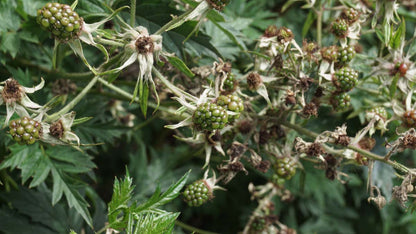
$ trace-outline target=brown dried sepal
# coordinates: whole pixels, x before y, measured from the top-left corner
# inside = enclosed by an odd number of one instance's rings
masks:
[[[279,42],[287,42],[291,41],[294,37],[294,36],[293,32],[289,29],[285,27],[280,27],[277,34],[277,38]]]
[[[23,91],[20,85],[17,80],[16,80],[12,78],[7,80],[6,79],[4,87],[1,93],[4,102],[8,103],[12,103],[17,102],[21,100]]]
[[[52,123],[49,129],[50,135],[54,136],[56,138],[61,139],[63,136],[64,132],[64,128],[61,120],[58,121],[53,123]]]
[[[136,49],[139,54],[153,53],[154,49],[154,44],[151,38],[152,37],[144,36],[138,38],[135,43]]]
[[[310,118],[312,116],[316,116],[314,117],[318,116],[318,108],[315,102],[311,102],[307,104],[306,104],[303,109],[302,112],[303,114],[306,118]]]
[[[257,170],[263,173],[265,173],[269,170],[271,162],[270,164],[270,161],[266,160],[264,160],[260,162],[256,167]]]
[[[416,149],[416,136],[412,134],[407,133],[403,138],[401,141],[403,147],[407,149],[409,148],[410,149],[414,149],[412,150]]]
[[[263,35],[264,37],[268,37],[268,38],[277,36],[278,34],[278,29],[276,25],[269,25],[266,29]]]
[[[349,136],[347,135],[339,135],[337,139],[336,138],[335,143],[343,146],[348,146],[350,142],[351,141]]]
[[[254,72],[251,72],[247,77],[247,84],[249,89],[252,90],[257,90],[261,84],[262,82],[262,80],[259,74]]]
[[[230,157],[232,161],[233,160],[238,157],[238,158],[240,157],[246,152],[247,148],[246,146],[238,142],[233,142],[231,146],[227,151],[227,153]]]
[[[247,119],[243,119],[245,120],[242,120],[237,124],[239,132],[241,132],[243,134],[247,134],[252,130],[253,126],[252,121]]]
[[[311,143],[309,147],[307,149],[306,154],[309,156],[318,156],[324,154],[325,152],[321,144],[314,142],[316,143]]]
[[[228,3],[222,3],[221,0],[206,0],[211,7],[219,11],[222,11],[227,4]]]

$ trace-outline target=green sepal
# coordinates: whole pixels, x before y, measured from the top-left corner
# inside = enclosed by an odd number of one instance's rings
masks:
[[[149,88],[147,83],[145,84],[143,83],[143,79],[141,79],[139,83],[139,102],[141,110],[145,118],[146,118],[147,112],[147,108],[149,92]]]

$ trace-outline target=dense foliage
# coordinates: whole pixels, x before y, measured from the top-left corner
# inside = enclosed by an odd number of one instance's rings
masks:
[[[85,0],[49,2],[45,0],[0,0],[0,233],[306,233],[413,233],[416,228],[414,192],[416,135],[416,67],[414,63],[416,51],[416,3],[408,0],[345,0],[341,1],[309,0],[270,1],[262,0]]]

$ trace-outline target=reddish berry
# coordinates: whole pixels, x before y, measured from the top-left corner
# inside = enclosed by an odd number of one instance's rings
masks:
[[[416,110],[408,110],[410,111],[406,111],[403,115],[403,121],[406,126],[411,127],[416,127]]]

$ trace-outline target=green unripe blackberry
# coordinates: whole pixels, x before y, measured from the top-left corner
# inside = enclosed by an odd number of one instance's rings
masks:
[[[199,130],[204,130],[211,131],[224,128],[225,126],[228,122],[228,115],[225,108],[221,107],[214,103],[205,103],[198,106],[193,115],[193,122],[195,127]]]
[[[230,0],[206,0],[209,5],[213,8],[219,11],[223,10],[224,7],[229,4]]]
[[[339,53],[339,49],[338,46],[334,45],[333,46],[325,47],[321,49],[321,52],[322,58],[330,62],[334,62],[338,60]]]
[[[279,158],[274,165],[274,169],[277,175],[281,178],[288,180],[296,173],[296,162],[290,158],[288,157],[282,157],[284,158]]]
[[[37,22],[42,28],[51,32],[55,38],[63,42],[66,42],[78,38],[83,24],[83,19],[74,11],[73,11],[69,5],[57,3],[47,3],[45,6],[37,11]]]
[[[206,182],[205,180],[198,180],[187,186],[187,187],[182,194],[183,196],[184,201],[190,206],[200,206],[213,198],[213,194],[212,190]]]
[[[285,182],[285,179],[281,177],[277,174],[276,173],[272,175],[271,182],[276,185],[280,187],[281,185],[282,187]]]
[[[339,50],[338,59],[338,63],[342,65],[349,63],[354,57],[356,53],[354,47],[352,46],[346,46],[348,47],[340,48]]]
[[[235,89],[236,84],[235,75],[230,72],[227,76],[225,80],[224,81],[223,86],[224,90],[229,91],[234,91]]]
[[[355,87],[358,82],[358,72],[357,72],[351,68],[348,67],[344,67],[337,71],[334,75],[332,81],[339,91],[346,92],[351,90]]]
[[[349,25],[350,25],[355,22],[359,19],[359,12],[356,10],[352,8],[350,8],[342,12],[341,17],[342,18],[346,20]]]
[[[23,117],[20,119],[10,121],[9,126],[10,130],[9,131],[14,140],[20,144],[32,144],[39,140],[42,134],[42,127],[40,123],[31,119],[27,117]]]
[[[331,30],[334,35],[339,38],[344,38],[347,36],[348,32],[348,24],[346,20],[345,19],[337,18],[336,21],[333,22],[331,26]]]
[[[349,107],[351,103],[350,102],[351,98],[350,97],[347,93],[333,93],[330,100],[334,110],[340,111],[344,110]]]
[[[240,116],[240,114],[238,114],[244,110],[244,108],[243,101],[239,97],[235,95],[230,94],[228,95],[221,95],[217,98],[216,103],[217,105],[221,106],[230,111],[232,111],[238,113],[237,115],[230,115],[228,116],[229,122],[231,122],[239,118]]]
[[[385,108],[381,106],[380,106],[372,108],[367,112],[372,113],[373,113],[378,116],[385,121],[386,119],[387,121],[388,115],[388,114]],[[369,119],[368,121],[370,121]]]
[[[256,217],[255,217],[251,224],[250,229],[252,231],[256,233],[256,232],[260,232],[264,230],[266,227],[266,222],[267,224],[265,217],[258,216]]]
[[[406,111],[403,115],[403,118],[402,118],[405,125],[409,127],[416,127],[416,110],[408,110],[410,111]]]

